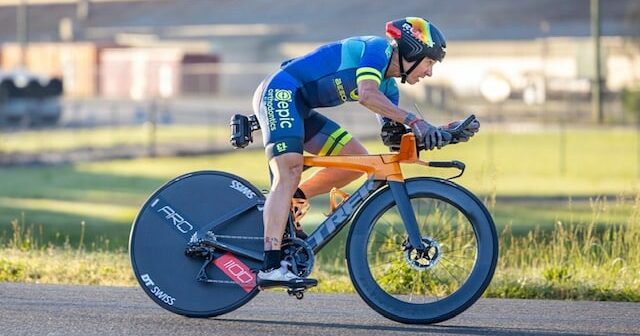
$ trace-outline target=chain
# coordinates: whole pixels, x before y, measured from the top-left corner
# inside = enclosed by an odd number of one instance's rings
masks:
[[[254,237],[242,236],[222,235],[213,234],[213,238],[214,236],[217,240],[219,238],[226,239],[230,239],[249,240],[264,240],[264,237]]]
[[[198,280],[200,281],[208,283],[212,283],[230,285],[235,285],[237,284],[233,281],[225,280],[221,280],[207,279],[205,280]]]

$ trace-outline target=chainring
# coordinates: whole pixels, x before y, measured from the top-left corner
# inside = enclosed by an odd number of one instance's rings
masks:
[[[311,273],[314,263],[314,255],[313,251],[307,242],[298,238],[285,238],[281,246],[281,250],[283,251],[284,260],[288,262],[291,266],[291,269],[293,273],[300,277],[306,277]]]

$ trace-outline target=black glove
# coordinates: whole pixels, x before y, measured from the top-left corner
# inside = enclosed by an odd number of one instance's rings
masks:
[[[428,150],[432,150],[435,148],[439,149],[448,144],[451,140],[451,136],[450,134],[439,129],[425,121],[426,120],[418,119],[413,121],[410,125],[416,137],[418,144]]]
[[[453,144],[460,142],[466,142],[474,135],[479,131],[480,126],[480,122],[475,118],[470,124],[465,127],[462,131],[457,134],[453,136],[452,140],[450,142]],[[443,126],[440,126],[439,129],[447,131],[454,129],[464,121],[462,120],[458,121],[455,121]]]

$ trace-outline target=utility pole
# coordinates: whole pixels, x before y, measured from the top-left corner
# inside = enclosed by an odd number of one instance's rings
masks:
[[[602,98],[602,86],[603,82],[601,68],[601,48],[600,44],[601,28],[600,5],[600,0],[591,0],[591,30],[593,43],[594,59],[594,71],[592,85],[592,112],[594,117],[598,124],[603,124],[604,120]]]
[[[27,5],[26,0],[21,0],[17,6],[17,14],[16,19],[17,25],[16,30],[17,34],[16,39],[20,46],[20,52],[19,65],[22,69],[26,68],[26,60],[28,32]]]
[[[76,30],[74,34],[76,38],[82,40],[86,37],[85,31],[90,14],[90,4],[89,0],[77,0],[76,13],[76,21],[77,25]]]

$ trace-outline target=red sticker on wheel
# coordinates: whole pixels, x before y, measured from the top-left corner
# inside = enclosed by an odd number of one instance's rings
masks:
[[[241,261],[231,253],[228,252],[214,260],[214,264],[220,269],[246,292],[250,292],[256,285],[256,281],[255,274]]]

